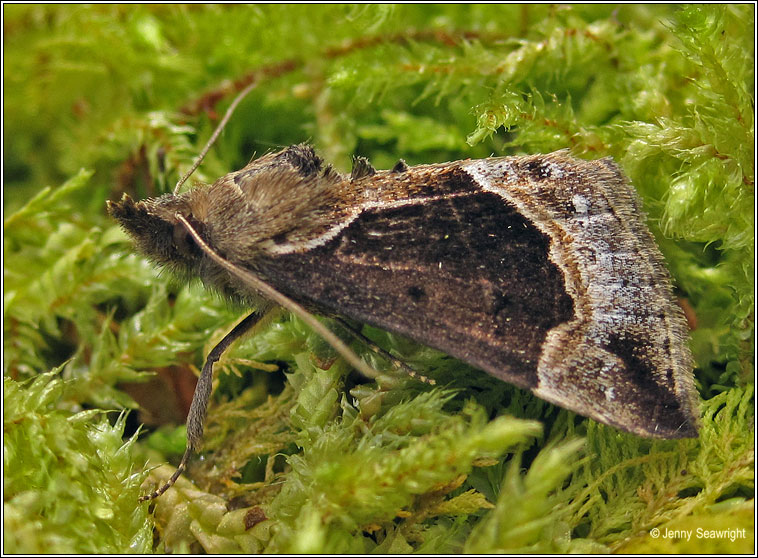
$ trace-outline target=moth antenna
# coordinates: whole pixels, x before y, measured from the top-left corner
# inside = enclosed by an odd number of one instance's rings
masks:
[[[363,343],[370,349],[388,361],[394,366],[402,371],[409,376],[429,385],[436,385],[435,380],[419,373],[401,359],[396,357],[368,338],[360,331],[343,319],[338,317],[335,320],[347,331]]]
[[[190,458],[202,441],[205,419],[207,415],[207,409],[212,389],[213,373],[213,366],[234,341],[241,337],[258,323],[263,316],[260,312],[256,311],[250,314],[233,328],[208,354],[195,390],[187,419],[187,444],[185,452],[177,469],[167,482],[154,492],[139,498],[140,503],[157,498],[172,487],[185,470]]]
[[[295,314],[299,317],[326,341],[356,369],[368,377],[376,377],[379,373],[363,361],[335,334],[320,322],[301,305],[275,289],[252,273],[234,264],[222,257],[211,248],[202,238],[183,215],[176,213],[175,218],[180,221],[201,249],[215,262],[238,278],[246,282],[256,290],[264,297]]]
[[[257,84],[254,80],[239,93],[229,106],[224,116],[203,149],[191,168],[177,183],[173,192],[174,195],[178,194],[179,190],[184,183],[194,172],[199,166],[218,137],[228,122],[237,106]]]

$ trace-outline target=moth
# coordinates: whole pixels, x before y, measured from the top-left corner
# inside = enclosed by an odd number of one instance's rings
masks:
[[[365,158],[357,158],[349,177],[323,162],[310,145],[300,144],[261,157],[205,187],[136,202],[127,196],[107,207],[148,258],[186,279],[199,277],[206,286],[243,305],[257,308],[208,355],[188,418],[188,447],[176,477],[201,439],[213,365],[225,348],[252,326],[265,310],[279,304],[322,326],[318,331],[357,367],[366,366],[312,315],[339,316],[395,332],[447,353],[550,402],[600,422],[647,438],[697,437],[698,414],[685,316],[675,300],[665,262],[645,222],[638,194],[611,158],[589,161],[573,158],[565,150],[545,155],[485,158],[408,167],[401,159],[391,170],[376,171]]]

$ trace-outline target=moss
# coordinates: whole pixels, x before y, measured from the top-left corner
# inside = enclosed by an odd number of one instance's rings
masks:
[[[237,551],[246,552],[744,552],[751,549],[753,525],[754,217],[754,13],[749,5],[545,5],[240,6],[4,6],[5,62],[4,291],[5,550],[11,552]],[[203,458],[194,460],[186,477],[152,507],[136,504],[146,458],[159,465],[181,453],[183,401],[204,355],[241,315],[195,285],[181,286],[148,265],[104,212],[105,201],[127,191],[137,198],[167,192],[191,163],[236,90],[253,77],[259,82],[193,179],[206,183],[274,147],[311,139],[329,161],[346,170],[353,154],[367,156],[377,168],[390,168],[399,157],[412,164],[570,148],[579,157],[616,157],[637,187],[682,299],[698,323],[691,336],[705,424],[698,440],[652,442],[627,435],[563,411],[430,349],[370,328],[366,334],[436,381],[438,387],[395,377],[357,378],[301,321],[283,314],[234,347],[220,363]],[[696,532],[698,527],[725,535],[688,540],[651,536],[652,529]],[[137,440],[133,422],[149,421],[152,434]],[[151,470],[151,484],[171,474],[170,466]],[[100,410],[134,409],[129,419]]]
[[[58,377],[58,369],[23,383],[4,378],[4,552],[28,554],[149,552],[152,547],[153,521],[145,508],[133,505],[145,476],[135,464],[135,436],[124,442],[125,415],[121,414],[112,426],[101,411],[80,411],[72,414],[55,408],[76,381],[65,382]]]

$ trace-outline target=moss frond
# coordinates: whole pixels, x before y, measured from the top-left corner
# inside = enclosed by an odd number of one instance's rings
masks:
[[[129,548],[132,552],[143,553],[152,550],[153,522],[147,511],[134,505],[145,475],[135,463],[135,435],[124,442],[125,415],[121,414],[113,424],[99,411],[64,412],[56,409],[57,404],[76,381],[63,381],[58,376],[61,370],[54,370],[22,383],[4,378],[4,552],[38,554],[120,553]]]
[[[736,552],[748,549],[748,538],[699,538],[698,544],[651,538],[651,529],[751,528],[753,503],[754,245],[754,11],[750,5],[434,5],[66,6],[4,5],[4,291],[5,551],[24,552],[206,551],[211,552],[415,552]],[[330,163],[347,170],[353,155],[367,156],[377,168],[389,168],[401,157],[411,164],[566,149],[583,158],[614,156],[637,187],[684,304],[698,325],[691,333],[704,425],[699,440],[650,442],[576,417],[439,353],[369,327],[364,332],[444,388],[391,377],[356,378],[326,345],[296,319],[280,314],[233,348],[219,364],[203,457],[192,462],[188,477],[157,501],[153,514],[136,500],[145,458],[161,464],[178,452],[179,420],[155,419],[162,428],[137,442],[131,420],[98,409],[165,407],[176,398],[178,411],[211,344],[230,329],[243,310],[229,307],[197,285],[181,285],[136,255],[124,234],[105,216],[104,203],[126,192],[137,198],[167,192],[192,161],[235,92],[254,79],[256,85],[193,180],[208,182],[271,149],[310,140]],[[147,383],[174,377],[175,397]],[[171,474],[170,466],[153,469],[150,483]],[[380,371],[386,363],[366,354]]]

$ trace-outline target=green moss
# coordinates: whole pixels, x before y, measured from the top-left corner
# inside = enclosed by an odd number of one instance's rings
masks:
[[[260,552],[746,552],[753,545],[750,536],[677,539],[651,536],[651,530],[753,530],[754,212],[754,13],[749,5],[425,5],[241,6],[4,6],[5,55],[4,302],[5,552],[146,552],[152,549],[154,516],[159,551]],[[228,84],[257,72],[258,86],[242,105],[194,179],[206,182],[245,164],[251,155],[307,139],[343,171],[353,155],[366,155],[377,168],[388,168],[400,157],[412,164],[569,148],[580,157],[616,157],[639,191],[678,288],[698,320],[691,340],[704,407],[700,440],[652,442],[627,435],[561,410],[430,349],[367,327],[366,333],[444,387],[391,377],[359,379],[301,321],[282,314],[234,347],[221,361],[202,460],[193,461],[187,476],[151,508],[136,503],[146,456],[158,465],[181,452],[182,426],[137,440],[120,414],[97,411],[147,405],[133,384],[147,382],[156,371],[191,370],[241,315],[195,285],[181,286],[135,255],[127,238],[104,213],[104,203],[126,191],[138,198],[168,191],[190,164],[234,93]],[[170,466],[152,470],[151,484],[171,474]],[[365,355],[381,371],[387,364]]]
[[[123,442],[125,419],[122,413],[112,426],[101,411],[64,412],[55,408],[76,381],[63,382],[58,376],[58,369],[23,384],[4,378],[4,552],[27,554],[56,554],[147,552],[152,548],[153,522],[146,509],[134,505],[145,475],[135,466],[134,437]]]

